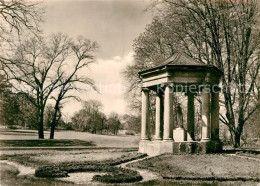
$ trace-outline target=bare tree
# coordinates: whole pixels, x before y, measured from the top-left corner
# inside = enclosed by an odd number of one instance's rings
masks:
[[[35,34],[39,32],[38,26],[41,21],[41,17],[43,13],[43,9],[39,6],[39,2],[30,2],[23,0],[0,0],[0,52],[1,50],[0,57],[0,74],[5,74],[3,70],[6,66],[8,64],[12,63],[10,54],[12,54],[16,41],[21,37],[22,33],[29,32]],[[0,111],[2,111],[1,106],[0,107]]]
[[[42,21],[43,7],[42,9],[39,2],[31,2],[23,0],[0,0],[0,48],[2,52],[0,55],[1,66],[7,63],[11,63],[10,59],[8,55],[13,48],[17,39],[23,34],[21,33],[29,32],[35,34],[39,33],[39,25]]]
[[[41,20],[41,15],[43,12],[43,8],[42,10],[39,6],[39,2],[31,2],[23,0],[0,0],[0,15],[2,22],[1,20],[0,30],[2,31],[6,31],[11,32],[14,28],[19,34],[25,29],[36,30],[38,29],[38,25]]]
[[[91,86],[96,91],[93,80],[85,76],[80,76],[80,70],[85,68],[89,66],[90,64],[95,62],[94,58],[95,60],[94,51],[95,53],[98,47],[97,43],[91,41],[83,37],[78,37],[77,42],[71,42],[70,45],[73,55],[76,56],[75,63],[72,68],[73,70],[69,73],[67,73],[63,72],[63,75],[59,80],[58,94],[51,97],[55,100],[54,113],[52,119],[51,126],[50,139],[54,139],[54,133],[55,127],[59,120],[61,115],[60,116],[61,111],[62,103],[65,99],[72,98],[76,98],[74,99],[79,100],[79,98],[74,95],[69,94],[71,91],[76,90],[81,90],[80,86],[81,87],[85,85]]]
[[[37,37],[32,38],[23,42],[19,45],[13,58],[11,63],[4,69],[8,75],[9,80],[17,91],[26,93],[24,95],[32,95],[34,99],[28,98],[37,108],[38,130],[39,138],[44,138],[43,128],[45,107],[50,98],[55,97],[57,105],[55,109],[58,113],[61,100],[65,98],[66,93],[73,88],[75,88],[75,83],[82,82],[88,83],[84,77],[78,77],[77,71],[87,66],[94,61],[92,52],[97,48],[97,44],[94,42],[82,42],[80,41],[73,43],[72,39],[65,35],[59,33],[51,35],[49,38]],[[82,51],[75,52],[75,46],[79,46],[87,51],[82,52]],[[69,75],[70,69],[74,69]],[[59,92],[56,98],[56,94],[57,91]],[[76,63],[73,60],[78,59]]]

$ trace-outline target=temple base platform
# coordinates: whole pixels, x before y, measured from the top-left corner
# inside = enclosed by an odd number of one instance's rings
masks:
[[[145,153],[152,156],[167,153],[191,153],[189,154],[195,153],[199,154],[212,153],[218,153],[222,151],[223,146],[221,142],[222,141],[204,141],[206,142],[200,141],[185,141],[181,142],[169,141],[157,140],[153,141],[145,140],[141,140],[139,144],[139,152],[141,153]]]

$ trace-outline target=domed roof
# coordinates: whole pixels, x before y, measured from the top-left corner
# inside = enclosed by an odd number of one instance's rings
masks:
[[[177,66],[181,65],[186,66],[192,65],[190,66],[206,66],[208,65],[204,63],[199,61],[195,60],[183,52],[178,52],[176,53],[172,56],[164,61],[160,66],[165,65],[179,65]]]
[[[182,85],[188,86],[192,84],[198,85],[205,84],[215,85],[219,84],[220,77],[223,75],[223,72],[215,66],[206,64],[202,62],[196,60],[190,57],[186,54],[182,52],[177,52],[172,56],[161,63],[159,66],[144,70],[139,72],[139,76],[142,81],[142,87],[148,87],[152,89],[156,89],[160,85],[170,83],[177,85],[177,84]]]
[[[176,53],[164,61],[158,66],[148,69],[144,70],[139,72],[140,75],[153,72],[162,70],[167,68],[171,68],[173,70],[184,70],[205,69],[214,70],[218,72],[216,73],[223,74],[221,70],[215,66],[213,65],[206,64],[200,61],[198,61],[192,58],[183,52],[176,52]]]

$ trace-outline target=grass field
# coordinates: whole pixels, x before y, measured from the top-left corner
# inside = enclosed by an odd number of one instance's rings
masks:
[[[154,172],[158,172],[163,178],[176,179],[181,179],[179,178],[188,179],[195,179],[200,178],[205,179],[214,177],[215,178],[231,179],[230,178],[260,179],[260,161],[253,160],[249,159],[241,159],[240,157],[236,157],[220,154],[189,155],[189,154],[176,155],[172,155],[163,155],[151,158],[151,159],[141,161],[128,165],[131,167],[141,169],[148,169]]]
[[[127,149],[126,150],[122,149],[109,149],[111,150],[105,149],[107,150],[99,149],[90,149],[88,150],[71,150],[67,151],[61,150],[63,151],[55,150],[49,150],[37,152],[38,151],[29,153],[18,152],[6,154],[2,154],[0,157],[1,160],[7,160],[19,163],[26,166],[35,167],[40,167],[38,166],[53,164],[69,162],[74,162],[95,161],[100,161],[116,159],[136,153],[136,151],[132,152]]]
[[[55,134],[55,139],[58,140],[80,140],[90,142],[94,142],[94,143],[97,147],[126,148],[137,148],[139,143],[140,137],[138,136],[118,135],[119,136],[109,135],[105,135],[93,134],[86,132],[64,131],[56,131]],[[36,130],[16,130],[0,129],[0,140],[34,140],[38,139],[37,132]],[[45,130],[45,138],[48,139],[49,137],[49,132]]]
[[[60,186],[70,186],[75,185],[71,182],[58,180],[56,179],[36,178],[32,176],[20,176],[18,175],[19,171],[13,166],[8,165],[6,164],[0,163],[0,168],[1,166],[0,173],[1,185],[6,186],[18,185],[21,186],[35,185],[36,186],[47,186],[51,185]],[[130,185],[137,186],[158,186],[156,185],[165,186],[171,185],[174,186],[190,186],[188,185],[197,186],[231,186],[229,185],[236,186],[242,186],[246,184],[247,186],[251,185],[253,186],[257,184],[254,182],[243,182],[239,181],[233,182],[223,182],[203,181],[205,182],[199,181],[189,181],[181,180],[183,181],[162,180],[153,180],[151,181],[144,182],[138,183],[133,183]],[[126,184],[121,184],[124,185]]]
[[[77,163],[89,161],[95,161],[118,160],[123,157],[129,156],[137,152],[139,136],[131,136],[121,135],[117,136],[101,135],[97,135],[83,132],[65,131],[58,131],[55,135],[55,140],[46,139],[42,140],[37,140],[37,131],[29,130],[6,130],[0,129],[0,139],[1,159],[17,163],[24,166],[28,166],[34,169],[40,166],[64,163],[69,162],[73,162]],[[253,181],[220,181],[190,180],[186,180],[183,178],[201,178],[216,177],[235,178],[239,177],[246,178],[260,178],[259,161],[253,160],[259,158],[259,154],[254,154],[242,152],[237,154],[243,158],[217,154],[213,155],[163,155],[136,162],[129,165],[132,169],[143,169],[151,171],[163,177],[155,180],[149,180],[144,182],[134,183],[130,185],[196,185],[200,186],[209,185],[230,185],[234,186],[241,185],[256,185],[260,183]],[[55,179],[37,178],[32,175],[20,175],[16,167],[3,163],[0,164],[1,181],[1,185],[72,185],[72,183],[61,181]],[[78,174],[84,177],[87,174]],[[81,179],[76,176],[72,179]],[[44,135],[48,138],[48,132]],[[178,178],[183,180],[174,180]]]

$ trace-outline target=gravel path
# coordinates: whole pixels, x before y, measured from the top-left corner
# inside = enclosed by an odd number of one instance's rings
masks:
[[[56,178],[59,180],[72,182],[76,184],[93,185],[99,185],[102,183],[92,181],[93,176],[97,175],[97,174],[101,175],[106,173],[94,172],[81,172],[79,173],[69,173],[69,177],[61,178]]]

